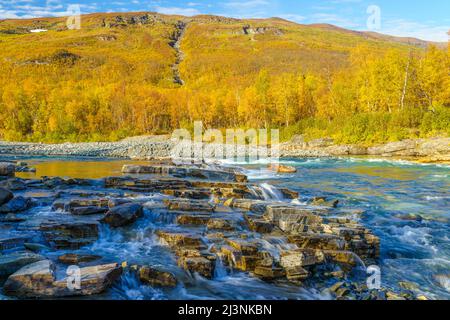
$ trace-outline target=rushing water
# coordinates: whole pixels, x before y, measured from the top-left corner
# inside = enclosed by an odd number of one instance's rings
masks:
[[[345,158],[341,159],[324,159],[284,160],[284,164],[295,166],[298,170],[296,174],[278,175],[266,169],[267,164],[238,162],[246,171],[251,181],[260,184],[267,199],[282,201],[282,197],[274,186],[283,186],[299,192],[301,197],[294,201],[303,203],[315,196],[324,196],[340,200],[340,207],[345,214],[353,217],[370,229],[381,239],[381,258],[379,262],[382,274],[382,285],[395,290],[400,288],[399,282],[406,281],[416,284],[416,293],[423,294],[430,298],[450,299],[448,276],[450,272],[450,167],[443,165],[421,165],[407,162]],[[192,279],[176,266],[176,260],[167,247],[161,245],[151,231],[160,226],[169,226],[175,230],[179,227],[166,215],[159,215],[156,210],[146,210],[145,217],[129,228],[114,230],[104,227],[99,240],[91,246],[82,250],[101,255],[108,259],[164,266],[184,280],[184,284],[174,289],[157,289],[141,285],[133,275],[126,273],[104,298],[127,299],[277,299],[281,298],[302,299],[330,299],[328,292],[309,284],[302,287],[286,284],[269,284],[240,272],[228,271],[219,262],[213,281],[197,277]],[[58,160],[38,158],[27,160],[31,166],[36,167],[38,176],[62,176],[82,178],[97,178],[120,174],[120,168],[125,163],[145,163],[129,161]],[[269,251],[289,244],[267,239],[264,245]],[[158,195],[148,197],[147,208],[157,207]],[[40,208],[39,215],[48,214],[49,208]],[[33,177],[33,174],[19,174],[23,177]]]

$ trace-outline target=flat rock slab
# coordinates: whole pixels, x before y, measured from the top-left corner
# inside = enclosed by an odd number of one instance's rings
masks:
[[[122,268],[117,264],[113,264],[101,265],[77,269],[73,273],[70,278],[56,279],[55,272],[55,267],[50,260],[43,260],[28,265],[17,271],[8,278],[3,288],[6,295],[22,298],[51,298],[77,296],[82,296],[99,294],[109,288],[113,283],[122,273]]]
[[[25,252],[15,252],[10,254],[4,255],[0,255],[0,278],[6,277],[14,273],[18,270],[25,266],[38,261],[45,260],[43,256],[30,252],[23,251]]]

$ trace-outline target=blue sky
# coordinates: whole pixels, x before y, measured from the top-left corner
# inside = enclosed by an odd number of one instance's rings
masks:
[[[366,30],[370,27],[374,31],[399,36],[410,36],[433,41],[448,41],[449,37],[446,33],[450,30],[450,0],[444,0],[328,0],[201,0],[108,0],[0,0],[0,19],[13,18],[23,18],[49,16],[62,16],[67,15],[67,7],[71,4],[79,4],[82,13],[99,12],[144,11],[156,11],[161,13],[189,15],[204,14],[211,14],[242,18],[280,17],[300,23],[329,23],[346,28],[358,30]],[[380,24],[367,24],[369,17],[378,11],[366,12],[371,4],[379,7],[380,19],[371,21],[380,21]]]

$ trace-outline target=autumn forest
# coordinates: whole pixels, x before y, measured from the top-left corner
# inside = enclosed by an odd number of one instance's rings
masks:
[[[116,140],[135,135],[170,133],[175,128],[190,128],[194,120],[202,120],[206,128],[280,128],[283,140],[297,134],[303,134],[309,139],[328,136],[342,143],[360,143],[366,145],[409,138],[450,135],[450,49],[447,45],[346,30],[328,25],[300,25],[277,18],[261,20],[240,20],[209,16],[185,17],[143,13],[121,14],[95,14],[83,16],[81,30],[67,30],[64,18],[0,21],[0,139],[14,141],[38,141],[43,142]],[[46,32],[29,33],[34,29],[42,29]]]

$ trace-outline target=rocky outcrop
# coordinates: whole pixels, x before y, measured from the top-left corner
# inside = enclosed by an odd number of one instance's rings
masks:
[[[44,260],[26,266],[13,274],[7,279],[3,289],[6,295],[24,298],[48,298],[78,296],[84,296],[98,294],[104,291],[113,284],[113,282],[122,274],[122,269],[116,264],[103,265],[81,268],[79,271],[80,281],[78,283],[70,278],[57,279],[55,273],[55,267],[50,260]]]

